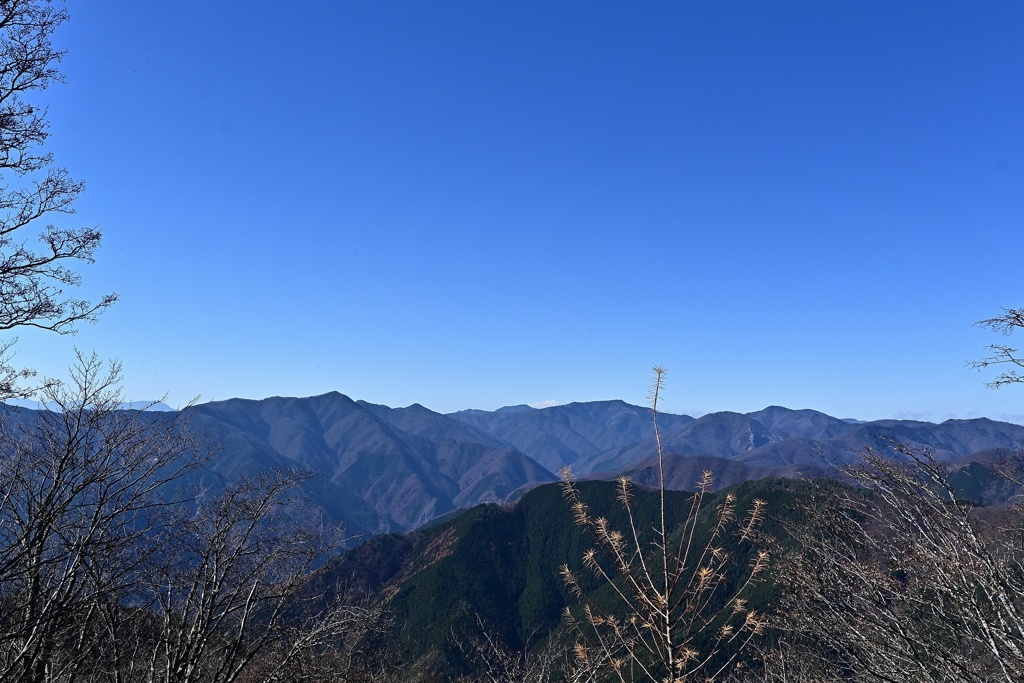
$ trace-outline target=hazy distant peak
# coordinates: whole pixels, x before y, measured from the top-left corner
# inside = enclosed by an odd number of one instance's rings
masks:
[[[491,411],[488,411],[480,409],[474,409],[465,409],[448,414],[451,415],[485,415],[490,414]]]
[[[323,394],[305,397],[275,395],[262,398],[231,398],[209,401],[201,405],[221,404],[242,402],[249,403],[271,403],[293,402],[298,401],[302,402],[309,401],[340,400],[349,403],[357,403],[348,396],[337,391],[331,391]]]
[[[749,415],[733,411],[718,411],[702,415],[697,421],[707,421],[713,419],[730,419],[734,420],[742,418],[745,419],[756,419]]]
[[[120,404],[118,408],[122,410],[144,410],[156,412],[174,412],[175,409],[162,402],[146,401],[132,401]],[[29,409],[39,411],[56,411],[60,410],[60,406],[55,403],[24,399],[9,399],[3,403],[9,406]]]
[[[145,410],[159,412],[172,412],[176,410],[162,402],[146,401],[133,401],[121,404],[120,408],[130,410]]]
[[[507,406],[497,409],[494,413],[505,413],[509,414],[529,412],[537,409],[525,404],[521,404],[519,405]]]
[[[562,406],[554,406],[557,407],[602,407],[613,406],[626,407],[631,409],[650,410],[650,407],[636,406],[621,399],[605,399],[607,400],[583,401],[577,401],[571,402]]]
[[[950,424],[969,424],[990,423],[994,424],[998,422],[987,417],[979,417],[975,418],[950,418],[942,422],[943,425]]]

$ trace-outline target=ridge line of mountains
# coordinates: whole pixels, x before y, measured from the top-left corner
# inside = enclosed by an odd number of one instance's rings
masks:
[[[306,398],[231,399],[198,406],[190,422],[223,447],[211,466],[219,473],[230,475],[276,466],[303,467],[319,473],[306,493],[335,520],[349,522],[350,530],[368,535],[413,529],[441,516],[482,503],[514,500],[531,487],[556,480],[559,469],[567,466],[577,477],[612,478],[626,473],[641,484],[656,484],[654,429],[650,410],[618,400],[575,403],[539,409],[516,405],[492,411],[468,410],[443,415],[416,404],[399,409],[352,399],[337,392]],[[834,463],[850,463],[864,445],[885,449],[885,437],[933,450],[938,459],[961,466],[989,462],[1024,446],[1024,426],[982,418],[934,423],[904,420],[857,422],[835,418],[820,412],[772,406],[753,413],[718,412],[698,417],[658,413],[662,442],[668,458],[667,482],[671,488],[690,489],[704,469],[713,471],[718,486],[771,476],[835,476]]]
[[[401,409],[355,400],[337,392],[306,398],[229,399],[200,405],[190,410],[189,424],[220,447],[207,469],[213,481],[276,467],[296,467],[314,471],[320,476],[305,484],[304,494],[331,520],[348,523],[349,531],[363,536],[405,531],[481,503],[514,501],[530,488],[556,480],[559,469],[568,468],[580,478],[609,479],[625,474],[641,485],[657,485],[656,450],[651,410],[616,400],[573,403],[545,408],[511,406],[494,411],[468,410],[443,415],[416,404]],[[713,471],[717,487],[772,476],[837,476],[835,465],[855,461],[858,449],[869,446],[885,451],[888,439],[932,450],[936,458],[963,472],[966,487],[979,499],[1005,497],[1008,493],[985,476],[987,466],[1024,447],[1024,426],[981,418],[933,423],[908,420],[855,421],[835,418],[820,412],[772,406],[753,413],[717,412],[697,418],[660,412],[658,418],[666,460],[666,478],[669,488],[691,489],[703,469]],[[24,420],[35,412],[26,408],[6,409],[21,412]]]

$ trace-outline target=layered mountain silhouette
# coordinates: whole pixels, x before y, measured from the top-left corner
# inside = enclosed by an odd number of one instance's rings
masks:
[[[444,415],[417,404],[398,409],[359,401],[336,392],[308,398],[235,399],[198,406],[191,423],[223,446],[212,466],[226,476],[274,466],[304,467],[320,474],[307,494],[334,519],[348,521],[353,530],[371,534],[409,530],[437,518],[480,503],[513,500],[538,484],[554,481],[560,468],[567,467],[578,477],[602,479],[627,474],[642,484],[655,485],[658,476],[651,410],[618,401],[576,403],[540,409],[516,405],[494,411],[470,410]],[[890,420],[862,423],[835,418],[819,412],[774,406],[749,414],[722,412],[695,418],[683,415],[659,414],[659,426],[666,455],[666,477],[671,488],[690,489],[704,470],[713,471],[717,487],[768,476],[835,476],[835,464],[850,463],[865,446],[891,453],[890,439],[933,450],[937,458],[964,467],[996,448],[1008,451],[1024,447],[1024,426],[982,419],[946,421],[942,423]],[[988,482],[976,484],[979,491],[1002,490]]]
[[[235,399],[201,405],[191,419],[193,428],[202,430],[223,449],[212,463],[217,472],[230,475],[275,466],[301,467],[320,474],[311,495],[334,519],[349,521],[355,531],[377,533],[414,528],[444,513],[483,502],[499,501],[526,483],[553,481],[554,475],[518,450],[468,425],[416,405],[398,409],[355,401],[337,392],[309,398],[272,398],[259,401]]]
[[[602,479],[628,474],[640,484],[655,485],[659,474],[651,410],[618,401],[576,403],[540,409],[517,405],[493,411],[470,410],[444,415],[415,404],[401,409],[372,404],[334,392],[309,398],[231,399],[193,407],[189,424],[218,446],[207,473],[212,480],[279,467],[303,468],[319,475],[305,486],[304,494],[331,520],[348,522],[351,532],[367,535],[414,529],[430,521],[480,503],[516,500],[532,487],[556,480],[559,469],[567,467],[576,477]],[[948,420],[940,424],[899,420],[864,422],[838,419],[819,412],[773,406],[748,414],[723,412],[694,417],[659,413],[658,420],[666,461],[666,480],[671,488],[691,489],[703,470],[713,471],[717,487],[770,476],[835,476],[837,464],[850,463],[865,446],[892,454],[891,440],[931,450],[937,458],[963,470],[964,485],[988,500],[1009,490],[990,478],[994,452],[1004,459],[1024,446],[1024,426],[984,419]],[[34,411],[20,407],[15,422],[30,420]]]

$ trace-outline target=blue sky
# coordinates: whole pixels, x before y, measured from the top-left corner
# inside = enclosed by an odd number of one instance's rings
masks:
[[[895,416],[1024,416],[1023,391],[984,389],[985,376],[963,366],[999,339],[971,323],[1024,303],[1018,262],[1024,210],[1024,9],[1021,3],[865,2],[294,2],[138,3],[73,0],[71,21],[57,35],[68,83],[47,90],[55,158],[88,184],[73,221],[105,230],[97,263],[84,269],[84,294],[120,293],[121,302],[72,339],[22,332],[17,361],[56,376],[71,362],[73,346],[123,360],[128,398],[168,397],[168,402],[338,392],[394,406],[419,402],[435,410],[616,398],[642,404],[652,364],[669,367],[665,409],[675,412],[752,411],[773,403],[865,419]]]

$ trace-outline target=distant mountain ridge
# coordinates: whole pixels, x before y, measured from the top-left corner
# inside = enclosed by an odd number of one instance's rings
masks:
[[[500,500],[527,482],[552,481],[555,476],[518,451],[469,426],[418,406],[396,409],[355,401],[337,392],[308,398],[274,398],[257,401],[234,399],[197,406],[191,423],[224,445],[214,465],[218,470],[253,471],[269,465],[309,468],[320,474],[321,495],[345,503],[330,510],[332,517],[354,520],[361,530],[373,533],[412,529],[450,510]],[[349,506],[356,515],[346,515]]]
[[[521,450],[552,472],[594,458],[611,449],[624,448],[654,437],[653,423],[650,409],[634,406],[618,400],[568,404],[540,409],[499,409],[493,412],[475,411],[463,411],[449,414],[448,417],[470,424]],[[693,417],[667,414],[659,414],[663,432],[693,421]]]
[[[213,480],[276,467],[299,467],[320,475],[306,486],[305,494],[332,520],[348,522],[351,531],[365,535],[410,530],[443,515],[481,503],[515,500],[532,487],[556,480],[559,469],[567,467],[578,477],[601,479],[627,474],[643,484],[656,484],[655,443],[651,410],[617,400],[574,403],[544,408],[513,406],[492,411],[469,410],[448,414],[437,413],[417,404],[398,409],[356,400],[335,392],[307,398],[232,399],[199,405],[189,411],[191,426],[220,447],[208,468]],[[835,465],[852,461],[865,445],[890,453],[887,438],[932,450],[938,459],[966,469],[976,462],[986,469],[993,453],[1012,453],[1024,447],[1024,426],[985,419],[948,420],[940,424],[905,420],[855,421],[835,418],[817,411],[772,406],[750,413],[719,412],[697,417],[664,413],[658,415],[669,485],[674,488],[691,488],[702,470],[712,470],[718,486],[771,476],[831,476]],[[987,497],[999,495],[1000,487],[981,481],[969,485]],[[20,407],[18,421],[29,420],[33,410]]]
[[[577,477],[610,478],[626,472],[645,485],[657,483],[651,463],[656,450],[651,410],[616,400],[574,403],[546,408],[511,406],[493,411],[471,410],[442,415],[417,404],[398,409],[356,400],[336,392],[308,398],[235,399],[197,406],[193,424],[218,437],[225,445],[214,466],[220,471],[256,470],[273,464],[309,468],[321,474],[314,498],[334,519],[348,519],[355,529],[371,534],[413,529],[437,517],[484,502],[512,500],[534,486],[556,480],[559,469],[567,466]],[[859,448],[869,446],[886,450],[888,437],[934,450],[938,458],[966,467],[975,453],[1024,447],[1024,427],[985,419],[947,421],[941,424],[894,420],[859,422],[839,419],[817,411],[772,406],[749,414],[722,412],[697,417],[659,413],[659,424],[667,460],[668,481],[673,488],[691,488],[702,470],[711,469],[719,486],[770,476],[834,476],[834,464],[853,461]]]

